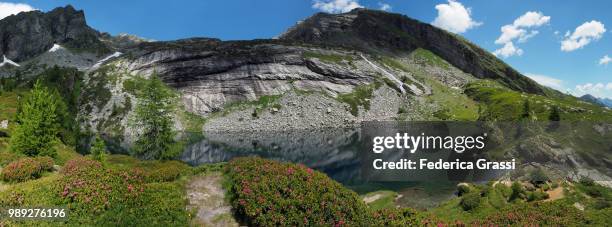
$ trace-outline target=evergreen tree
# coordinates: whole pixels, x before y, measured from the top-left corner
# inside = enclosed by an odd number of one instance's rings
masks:
[[[145,82],[144,86],[139,93],[139,102],[135,111],[135,122],[137,127],[142,130],[138,138],[135,142],[134,150],[135,154],[146,159],[171,159],[178,155],[178,151],[171,149],[174,142],[174,138],[173,123],[172,119],[175,108],[174,102],[175,98],[174,92],[166,86],[154,73],[150,79]]]
[[[99,135],[97,135],[91,148],[90,153],[91,154],[93,159],[98,161],[105,164],[107,156],[106,145],[103,139],[101,139]]]
[[[551,111],[549,115],[549,120],[552,121],[561,121],[560,112],[558,107],[557,106],[553,106]]]
[[[528,100],[526,100],[523,102],[523,106],[522,113],[520,119],[526,119],[530,118],[530,111],[531,113],[530,106]]]
[[[49,89],[43,86],[39,80],[34,85],[33,89],[24,97],[20,103],[18,112],[16,117],[18,124],[11,139],[11,148],[13,151],[25,154],[29,156],[49,156],[53,157],[57,154],[54,146],[58,139],[58,134],[60,130],[59,119],[56,111],[64,105],[61,98],[56,96],[56,93],[49,91]]]

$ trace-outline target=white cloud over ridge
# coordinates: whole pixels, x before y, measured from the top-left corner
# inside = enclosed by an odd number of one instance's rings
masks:
[[[312,8],[320,10],[324,12],[331,13],[345,13],[357,8],[363,8],[363,6],[359,4],[360,3],[356,0],[314,0],[313,3]]]
[[[517,39],[518,43],[524,43],[524,42],[540,33],[536,30],[530,30],[549,23],[551,18],[550,16],[546,16],[541,12],[529,11],[518,18],[511,24],[505,25],[501,27],[501,34],[497,40],[495,40],[495,44],[503,45],[503,47],[492,52],[497,56],[501,56],[505,58],[512,56],[519,56],[523,54],[523,50],[515,46],[513,42]]]
[[[562,80],[554,78],[549,76],[539,74],[535,74],[527,73],[525,75],[540,84],[544,86],[545,86],[559,90],[563,90],[564,88],[564,83]]]
[[[463,6],[460,2],[453,0],[448,0],[448,4],[439,4],[435,6],[436,10],[438,11],[438,15],[432,23],[435,26],[449,31],[455,33],[463,33],[470,29],[480,26],[483,22],[478,22],[473,20],[471,16],[471,9]]]
[[[599,60],[599,65],[608,65],[611,61],[612,63],[612,58],[611,58],[607,55],[606,55]]]
[[[612,83],[585,83],[587,84],[582,84],[576,85],[575,89],[572,93],[577,96],[581,96],[586,94],[590,94],[596,97],[599,97],[612,98]]]
[[[591,22],[586,22],[576,28],[572,34],[568,30],[566,33],[565,38],[561,43],[561,50],[566,52],[570,52],[584,47],[593,41],[600,39],[606,31],[604,24],[595,20],[589,21]]]
[[[378,4],[380,8],[378,9],[385,11],[390,11],[392,10],[392,6],[386,3],[379,2]]]
[[[26,4],[20,3],[0,2],[0,19],[2,19],[8,16],[20,13],[20,12],[24,12],[36,10],[36,9]]]

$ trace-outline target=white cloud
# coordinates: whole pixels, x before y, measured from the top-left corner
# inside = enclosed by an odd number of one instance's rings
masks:
[[[501,56],[505,58],[512,56],[520,56],[523,54],[523,50],[514,46],[513,42],[506,42],[503,47],[494,51],[493,54],[496,56]]]
[[[516,55],[518,56],[522,55],[523,51],[519,48],[514,45],[513,41],[517,39],[519,44],[524,42],[540,33],[536,30],[528,30],[533,29],[549,23],[551,17],[543,15],[544,14],[540,12],[536,12],[530,11],[524,14],[518,18],[514,20],[512,24],[505,25],[501,27],[501,34],[497,40],[495,40],[495,44],[504,45],[503,47],[495,51],[494,50],[494,54],[503,56],[504,57],[508,57]]]
[[[2,19],[8,16],[22,12],[32,11],[36,9],[26,4],[18,3],[0,2],[0,19]]]
[[[535,74],[527,73],[525,75],[540,84],[544,86],[545,86],[559,90],[563,90],[564,86],[563,87],[564,82],[563,81],[549,76],[539,74]]]
[[[612,58],[611,58],[607,55],[606,55],[600,59],[599,62],[600,65],[608,65],[611,61],[612,63]]]
[[[448,4],[439,4],[435,6],[436,10],[438,11],[438,15],[432,23],[433,25],[451,32],[458,33],[463,33],[470,29],[481,25],[481,22],[474,21],[471,17],[471,9],[464,7],[461,3],[454,0],[448,0]]]
[[[362,8],[363,6],[359,4],[360,3],[356,0],[314,0],[313,3],[312,8],[320,10],[324,12],[331,13],[345,13],[357,8]]]
[[[566,38],[561,42],[561,50],[567,52],[573,51],[581,48],[587,45],[592,41],[600,39],[606,31],[604,24],[596,20],[592,20],[592,21],[584,23],[576,28],[574,32],[570,35],[569,30],[566,34]]]
[[[386,11],[390,11],[392,10],[392,6],[388,4],[380,2],[378,4],[380,8],[380,10]]]
[[[603,97],[612,98],[612,83],[606,83],[608,84],[603,83],[599,82],[601,83],[589,83],[576,85],[575,89],[571,92],[577,96],[581,96],[586,94],[590,94],[597,97]]]
[[[551,16],[544,16],[541,12],[537,12],[529,11],[515,20],[513,24],[514,26],[519,27],[523,27],[527,28],[532,27],[538,27],[547,24],[550,20]]]

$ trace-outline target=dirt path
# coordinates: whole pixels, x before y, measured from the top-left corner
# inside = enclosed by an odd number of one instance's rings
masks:
[[[547,191],[549,198],[543,201],[552,201],[563,198],[564,196],[564,192],[563,187],[558,187],[554,189],[553,190]]]
[[[222,175],[213,173],[203,176],[194,176],[186,186],[188,201],[187,209],[195,211],[196,213],[194,218],[192,224],[196,226],[239,226],[233,217],[230,204],[225,199],[225,191],[222,187]]]

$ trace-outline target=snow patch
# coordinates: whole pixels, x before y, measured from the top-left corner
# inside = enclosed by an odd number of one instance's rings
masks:
[[[114,52],[114,53],[100,60],[95,64],[92,67],[92,69],[98,68],[103,64],[109,60],[113,58],[121,56],[123,54],[120,52]]]
[[[48,50],[48,52],[55,52],[63,48],[63,47],[57,44],[54,44],[53,47]]]
[[[0,67],[4,66],[4,65],[8,64],[18,67],[20,67],[20,65],[13,61],[5,57],[7,56],[3,55],[3,61],[4,62],[0,63]]]

